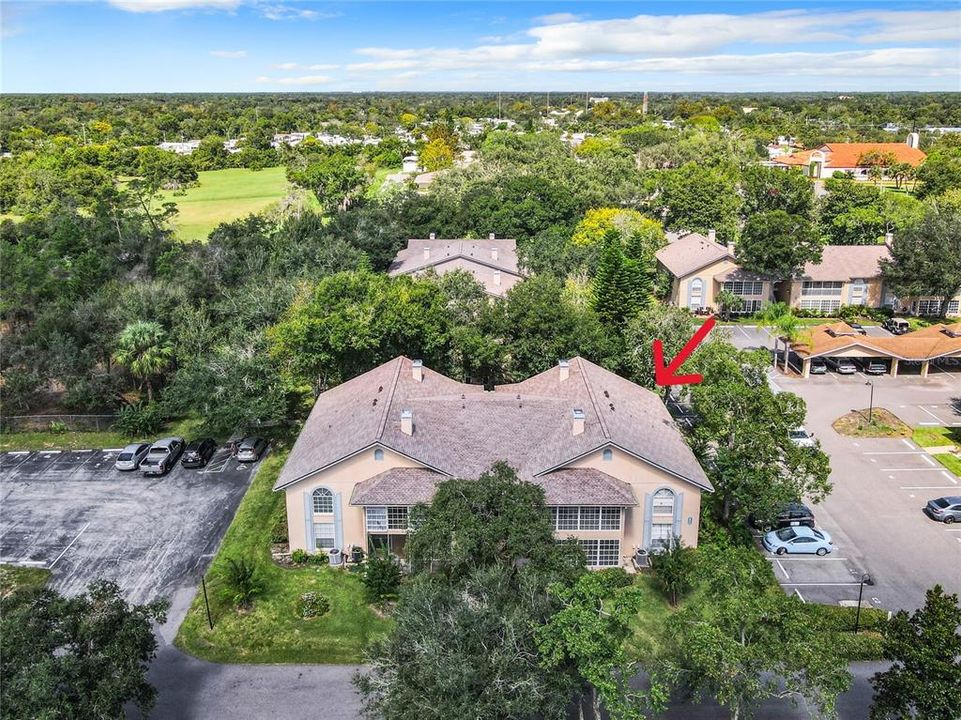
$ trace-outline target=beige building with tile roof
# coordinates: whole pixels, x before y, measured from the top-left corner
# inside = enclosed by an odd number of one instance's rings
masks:
[[[515,239],[496,239],[492,233],[486,240],[462,239],[439,239],[432,234],[428,239],[409,239],[407,247],[398,253],[387,272],[392,276],[405,274],[418,275],[431,270],[440,275],[458,269],[467,271],[484,286],[486,292],[492,296],[504,296],[508,290],[525,277],[519,266]]]
[[[713,487],[657,395],[583,359],[575,358],[522,382],[486,391],[480,386],[461,383],[424,367],[419,361],[399,357],[320,395],[275,484],[274,491],[285,492],[290,548],[312,550],[385,547],[403,556],[409,507],[431,499],[438,483],[450,477],[475,478],[502,459],[515,468],[520,478],[543,487],[558,538],[579,538],[593,567],[627,564],[637,550],[660,546],[679,536],[689,547],[697,545],[700,495]]]
[[[725,289],[743,298],[743,306],[739,312],[748,314],[760,309],[763,303],[772,299],[776,282],[772,277],[745,270],[734,260],[734,244],[724,245],[717,242],[711,230],[707,236],[695,232],[679,233],[665,233],[669,243],[657,251],[656,257],[662,267],[670,273],[672,280],[669,302],[679,307],[687,308],[698,314],[714,312],[718,309],[717,295]]]

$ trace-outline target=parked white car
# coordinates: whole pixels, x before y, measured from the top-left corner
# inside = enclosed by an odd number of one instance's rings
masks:
[[[816,442],[813,433],[808,431],[803,427],[799,427],[789,431],[789,436],[792,442],[799,447],[806,448],[812,448],[816,447]]]
[[[762,541],[764,546],[768,551],[777,555],[790,554],[816,554],[821,557],[833,551],[833,543],[830,536],[826,531],[803,526],[792,526],[769,532],[764,537]]]
[[[129,471],[136,470],[139,466],[140,462],[144,459],[150,447],[149,443],[135,443],[127,446],[121,450],[116,459],[115,464],[116,469],[122,471]]]

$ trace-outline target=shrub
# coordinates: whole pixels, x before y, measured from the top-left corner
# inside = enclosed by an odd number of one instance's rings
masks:
[[[330,609],[330,603],[327,597],[314,592],[305,592],[300,597],[300,616],[305,619],[314,618],[326,614]]]
[[[163,428],[164,418],[158,403],[146,403],[140,402],[125,407],[120,410],[112,427],[118,432],[129,437],[142,437],[155,434]]]
[[[289,538],[288,533],[288,527],[286,510],[284,506],[280,504],[276,519],[271,530],[271,542],[275,544],[287,543]]]
[[[366,595],[369,602],[379,603],[389,600],[395,599],[402,579],[402,570],[397,560],[384,550],[373,553],[369,556],[362,575],[362,581],[365,586]]]
[[[263,588],[255,564],[243,558],[237,559],[230,558],[227,562],[223,577],[225,595],[230,602],[239,608],[249,608],[254,598]]]
[[[329,556],[324,552],[316,552],[318,553],[308,554],[307,563],[314,565],[325,565],[329,564]]]
[[[303,564],[307,562],[310,556],[305,550],[299,548],[294,550],[291,554],[291,561],[297,564]]]
[[[58,434],[62,434],[66,433],[68,429],[66,423],[59,421],[50,421],[48,428],[51,433]]]
[[[676,606],[679,599],[691,589],[694,570],[694,557],[692,549],[684,546],[680,538],[675,537],[674,541],[668,549],[663,552],[651,555],[651,565],[654,575],[655,582],[672,605]]]

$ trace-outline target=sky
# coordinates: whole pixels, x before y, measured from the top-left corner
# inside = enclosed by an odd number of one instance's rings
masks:
[[[287,0],[0,0],[0,92],[125,92],[544,91],[582,91],[597,94],[620,91],[826,91],[961,90],[961,5],[957,0],[901,3],[894,0],[853,0],[819,3],[808,0],[768,0],[764,2],[315,2]]]

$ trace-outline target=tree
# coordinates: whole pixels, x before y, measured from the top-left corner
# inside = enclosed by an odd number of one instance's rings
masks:
[[[885,282],[901,297],[933,296],[941,299],[940,317],[945,317],[951,299],[961,291],[961,209],[948,206],[943,208],[934,203],[927,211],[921,223],[909,228],[895,240],[891,248],[891,258],[879,261]]]
[[[824,182],[827,193],[821,200],[819,211],[819,224],[822,235],[827,239],[828,244],[841,245],[865,245],[876,244],[886,231],[880,190],[876,187],[847,178],[829,178]]]
[[[893,663],[890,669],[875,675],[872,679],[875,695],[871,713],[872,720],[891,720],[914,717],[929,720],[954,720],[961,705],[961,638],[961,607],[956,594],[947,594],[939,584],[927,591],[925,605],[911,615],[901,609],[884,628],[883,653],[885,659]]]
[[[937,197],[949,190],[961,188],[961,147],[955,147],[944,145],[932,151],[927,157],[924,162],[916,171],[916,176],[919,183],[916,194],[923,199]]]
[[[737,260],[746,269],[783,279],[790,278],[800,272],[806,262],[820,262],[822,245],[811,222],[803,217],[790,215],[781,209],[752,215],[747,221],[736,249]]]
[[[727,173],[719,169],[706,167],[696,163],[689,163],[678,169],[663,172],[660,187],[662,195],[661,200],[667,209],[666,225],[673,230],[686,230],[702,232],[715,229],[720,242],[732,241],[736,238],[738,213],[741,201],[734,183]]]
[[[115,362],[128,369],[133,376],[147,385],[148,402],[153,400],[153,389],[152,378],[163,374],[173,361],[173,350],[164,330],[159,323],[151,321],[137,321],[126,326],[119,337],[114,355]]]
[[[662,552],[652,554],[650,559],[655,581],[667,597],[672,606],[676,606],[680,598],[691,589],[695,568],[694,549],[684,546],[680,537],[675,537],[667,548]]]
[[[371,552],[364,566],[361,578],[365,588],[365,592],[368,602],[379,603],[396,599],[402,580],[402,571],[399,563],[396,558],[386,551]]]
[[[694,322],[689,312],[684,309],[669,305],[657,303],[642,311],[629,321],[624,334],[624,347],[623,364],[627,376],[631,381],[653,390],[656,386],[654,380],[654,367],[652,346],[655,339],[660,339],[663,344],[665,358],[673,358],[691,338],[694,328]]]
[[[224,137],[217,135],[208,135],[201,140],[199,145],[189,157],[195,168],[202,171],[222,169],[229,165],[230,155],[224,147]]]
[[[799,172],[753,165],[744,171],[741,185],[744,196],[742,211],[743,217],[748,220],[755,215],[775,211],[782,211],[790,215],[809,219],[813,216],[814,200],[814,190],[812,181]]]
[[[634,316],[640,309],[649,305],[653,299],[653,278],[650,271],[654,265],[644,266],[639,262],[627,257],[622,247],[622,242],[618,231],[612,230],[605,235],[596,272],[592,284],[592,307],[609,330],[616,334],[621,333],[627,320]]]
[[[625,641],[631,632],[631,624],[644,601],[643,593],[632,585],[632,580],[623,569],[617,568],[583,574],[572,587],[554,584],[549,590],[561,602],[561,607],[536,633],[538,648],[543,657],[542,663],[549,669],[562,668],[566,663],[574,667],[577,674],[588,686],[593,720],[601,720],[602,704],[610,720],[633,720],[645,717],[646,694],[631,688],[629,682],[636,673],[636,665],[625,648]],[[650,695],[656,708],[662,710],[667,696],[656,682]],[[579,699],[580,718],[584,718],[583,701]]]
[[[331,210],[336,208],[347,209],[353,197],[360,193],[368,179],[366,173],[358,166],[355,158],[343,152],[334,152],[311,160],[302,170],[288,169],[288,176],[291,181],[312,191],[323,206]]]
[[[420,154],[419,161],[427,172],[432,172],[448,168],[453,165],[455,156],[455,150],[447,141],[442,138],[437,138],[427,143]]]
[[[790,439],[789,432],[804,423],[806,412],[804,400],[790,392],[773,392],[768,383],[767,372],[768,357],[766,351],[742,351],[721,340],[714,340],[700,347],[691,360],[693,370],[704,376],[704,381],[690,388],[691,407],[696,419],[690,433],[691,445],[716,488],[710,498],[720,519],[732,526],[741,525],[750,514],[761,522],[772,520],[786,504],[808,498],[817,504],[831,491],[829,460],[819,449],[797,447]]]
[[[669,620],[669,628],[675,640],[667,671],[677,684],[695,695],[699,692],[707,692],[728,709],[733,720],[744,720],[750,717],[755,706],[766,698],[801,698],[820,713],[833,714],[837,697],[849,687],[851,679],[845,661],[827,639],[813,627],[802,603],[794,597],[787,596],[774,580],[770,565],[751,547],[704,546],[699,552],[699,576],[705,579],[706,593],[702,601],[688,605]]]
[[[543,579],[528,569],[496,565],[470,571],[459,583],[451,584],[425,574],[404,586],[392,616],[393,625],[387,636],[373,642],[367,656],[368,671],[355,676],[354,682],[360,692],[366,715],[384,720],[448,720],[452,718],[497,718],[507,720],[527,720],[533,717],[562,720],[577,684],[573,675],[544,666],[535,641],[536,628],[546,623],[558,606],[546,592]]]
[[[80,720],[97,717],[123,718],[125,705],[133,703],[145,717],[155,702],[156,691],[147,681],[147,667],[156,654],[157,643],[151,625],[165,622],[167,602],[159,601],[144,605],[130,605],[125,602],[117,585],[107,581],[95,581],[83,594],[65,598],[50,588],[20,589],[0,601],[0,673],[3,677],[0,699],[5,716],[15,720],[53,717]]]
[[[730,320],[731,314],[735,312],[739,312],[744,306],[745,302],[743,297],[725,288],[721,288],[715,295],[715,299],[719,307],[719,311],[723,319]]]
[[[477,569],[495,565],[512,567],[521,562],[533,568],[554,570],[572,567],[569,550],[554,543],[553,524],[544,503],[543,490],[538,486],[519,480],[514,470],[502,461],[476,479],[451,479],[440,483],[430,505],[417,506],[411,512],[411,531],[406,542],[406,551],[414,571],[425,572],[432,565],[439,567],[447,577],[457,580]]]

